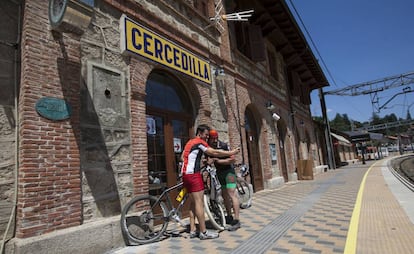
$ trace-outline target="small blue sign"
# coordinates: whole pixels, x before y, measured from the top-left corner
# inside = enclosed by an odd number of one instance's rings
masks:
[[[37,101],[35,106],[36,110],[41,116],[46,118],[50,120],[62,120],[67,119],[70,117],[71,113],[71,108],[70,106],[65,100],[57,98],[51,97],[43,97]]]

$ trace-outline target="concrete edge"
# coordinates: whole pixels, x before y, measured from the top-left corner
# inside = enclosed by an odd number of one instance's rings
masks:
[[[28,253],[33,254],[45,254],[46,249],[48,253],[71,254],[75,253],[90,254],[100,254],[125,246],[120,227],[120,216],[115,216],[110,218],[106,218],[102,220],[91,222],[78,226],[38,236],[23,239],[15,238],[6,243],[5,253],[24,254]]]
[[[413,192],[409,189],[393,175],[390,171],[389,167],[388,162],[394,158],[389,158],[383,162],[381,170],[384,178],[389,188],[411,221],[414,225],[414,203],[412,202],[413,198]]]

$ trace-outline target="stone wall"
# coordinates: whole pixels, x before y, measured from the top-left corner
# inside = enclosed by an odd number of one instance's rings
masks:
[[[132,185],[130,117],[130,105],[129,101],[130,93],[128,78],[129,73],[126,58],[121,55],[120,48],[119,20],[112,16],[117,16],[117,12],[104,12],[96,10],[88,30],[83,35],[81,39],[82,78],[81,87],[81,114],[80,118],[81,134],[81,142],[80,146],[82,179],[82,198],[83,218],[84,222],[104,217],[118,215],[125,200],[130,198],[132,193]]]
[[[0,235],[3,236],[10,218],[13,214],[13,206],[15,198],[15,170],[16,164],[15,160],[16,150],[15,127],[10,120],[14,120],[14,108],[6,105],[0,105]],[[8,231],[8,236],[11,236],[13,232],[14,224],[11,224],[12,228]]]
[[[18,59],[20,56],[18,36],[18,26],[20,21],[20,17],[18,11],[19,6],[17,1],[4,0],[0,6],[0,22],[1,36],[0,53],[1,57],[0,66],[0,75],[1,79],[0,86],[0,177],[0,236],[3,236],[8,224],[14,213],[13,207],[15,200],[16,160],[17,147],[16,146],[16,129],[17,121],[15,100],[16,100],[19,83],[19,74],[20,68]],[[14,229],[14,223],[11,223],[6,240],[13,236]]]

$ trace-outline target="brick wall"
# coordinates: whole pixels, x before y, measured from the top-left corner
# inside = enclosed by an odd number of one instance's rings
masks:
[[[146,109],[145,100],[145,94],[146,78],[149,74],[152,68],[149,64],[143,63],[134,58],[131,58],[130,69],[130,76],[131,90],[131,124],[133,127],[131,130],[132,152],[132,162],[134,194],[137,195],[148,193],[148,161],[146,133],[146,122],[145,113]]]
[[[181,74],[174,73],[188,89],[197,111],[195,125],[202,123],[219,123],[224,129],[228,129],[228,138],[232,146],[244,145],[243,156],[248,164],[247,143],[244,127],[239,133],[239,127],[244,125],[244,112],[248,106],[253,108],[259,129],[261,160],[264,181],[275,176],[272,168],[269,151],[269,142],[279,143],[272,128],[275,124],[264,106],[269,97],[281,100],[274,103],[280,107],[282,119],[289,119],[289,112],[286,99],[286,87],[283,80],[273,85],[262,68],[258,68],[252,63],[241,63],[236,74],[232,62],[241,59],[233,59],[226,30],[219,38],[215,29],[201,29],[208,25],[208,19],[199,16],[181,1],[139,1],[105,0],[96,2],[95,19],[82,39],[72,34],[51,33],[47,13],[49,1],[26,1],[24,10],[25,16],[23,25],[22,46],[22,70],[20,100],[20,149],[17,221],[17,237],[24,238],[81,224],[85,218],[82,209],[82,182],[80,152],[81,143],[80,112],[80,82],[85,76],[85,63],[91,60],[106,66],[110,66],[128,75],[130,94],[129,110],[131,121],[131,167],[124,170],[132,175],[132,186],[134,195],[148,193],[145,92],[146,80],[153,69],[163,67],[138,57],[129,57],[120,55],[118,23],[120,15],[124,13],[138,22],[152,30],[203,57],[210,59],[212,64],[224,66],[227,76],[221,91],[213,99],[211,87],[193,80]],[[51,121],[41,117],[35,111],[36,100],[46,96],[57,97],[68,101],[72,107],[71,119],[60,121]],[[286,122],[287,130],[285,145],[286,163],[290,174],[295,170],[295,144],[290,125]],[[223,105],[216,111],[216,102],[220,101],[220,96],[227,96]],[[89,211],[92,219],[101,216]],[[118,182],[112,185],[119,189]],[[238,155],[238,160],[242,161],[242,156]],[[96,208],[91,205],[91,211]],[[112,171],[107,174],[117,173]]]
[[[48,1],[26,1],[24,8],[24,14],[22,37],[22,65],[20,98],[19,102],[20,136],[19,171],[16,237],[21,238],[33,236],[81,224],[81,202],[79,147],[79,79],[80,75],[79,38],[67,36],[53,35],[49,27],[47,12]],[[69,120],[51,121],[39,116],[35,110],[35,104],[37,100],[46,96],[56,97],[67,100],[72,107],[72,114]]]

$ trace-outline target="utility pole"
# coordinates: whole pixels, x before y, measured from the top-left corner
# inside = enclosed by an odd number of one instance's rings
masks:
[[[319,91],[320,103],[321,103],[322,115],[323,118],[325,131],[324,130],[325,135],[326,145],[328,157],[328,162],[330,170],[331,169],[335,169],[336,167],[334,158],[333,154],[333,150],[332,139],[330,131],[329,120],[327,115],[326,106],[323,90],[324,89],[320,88],[317,90]]]

